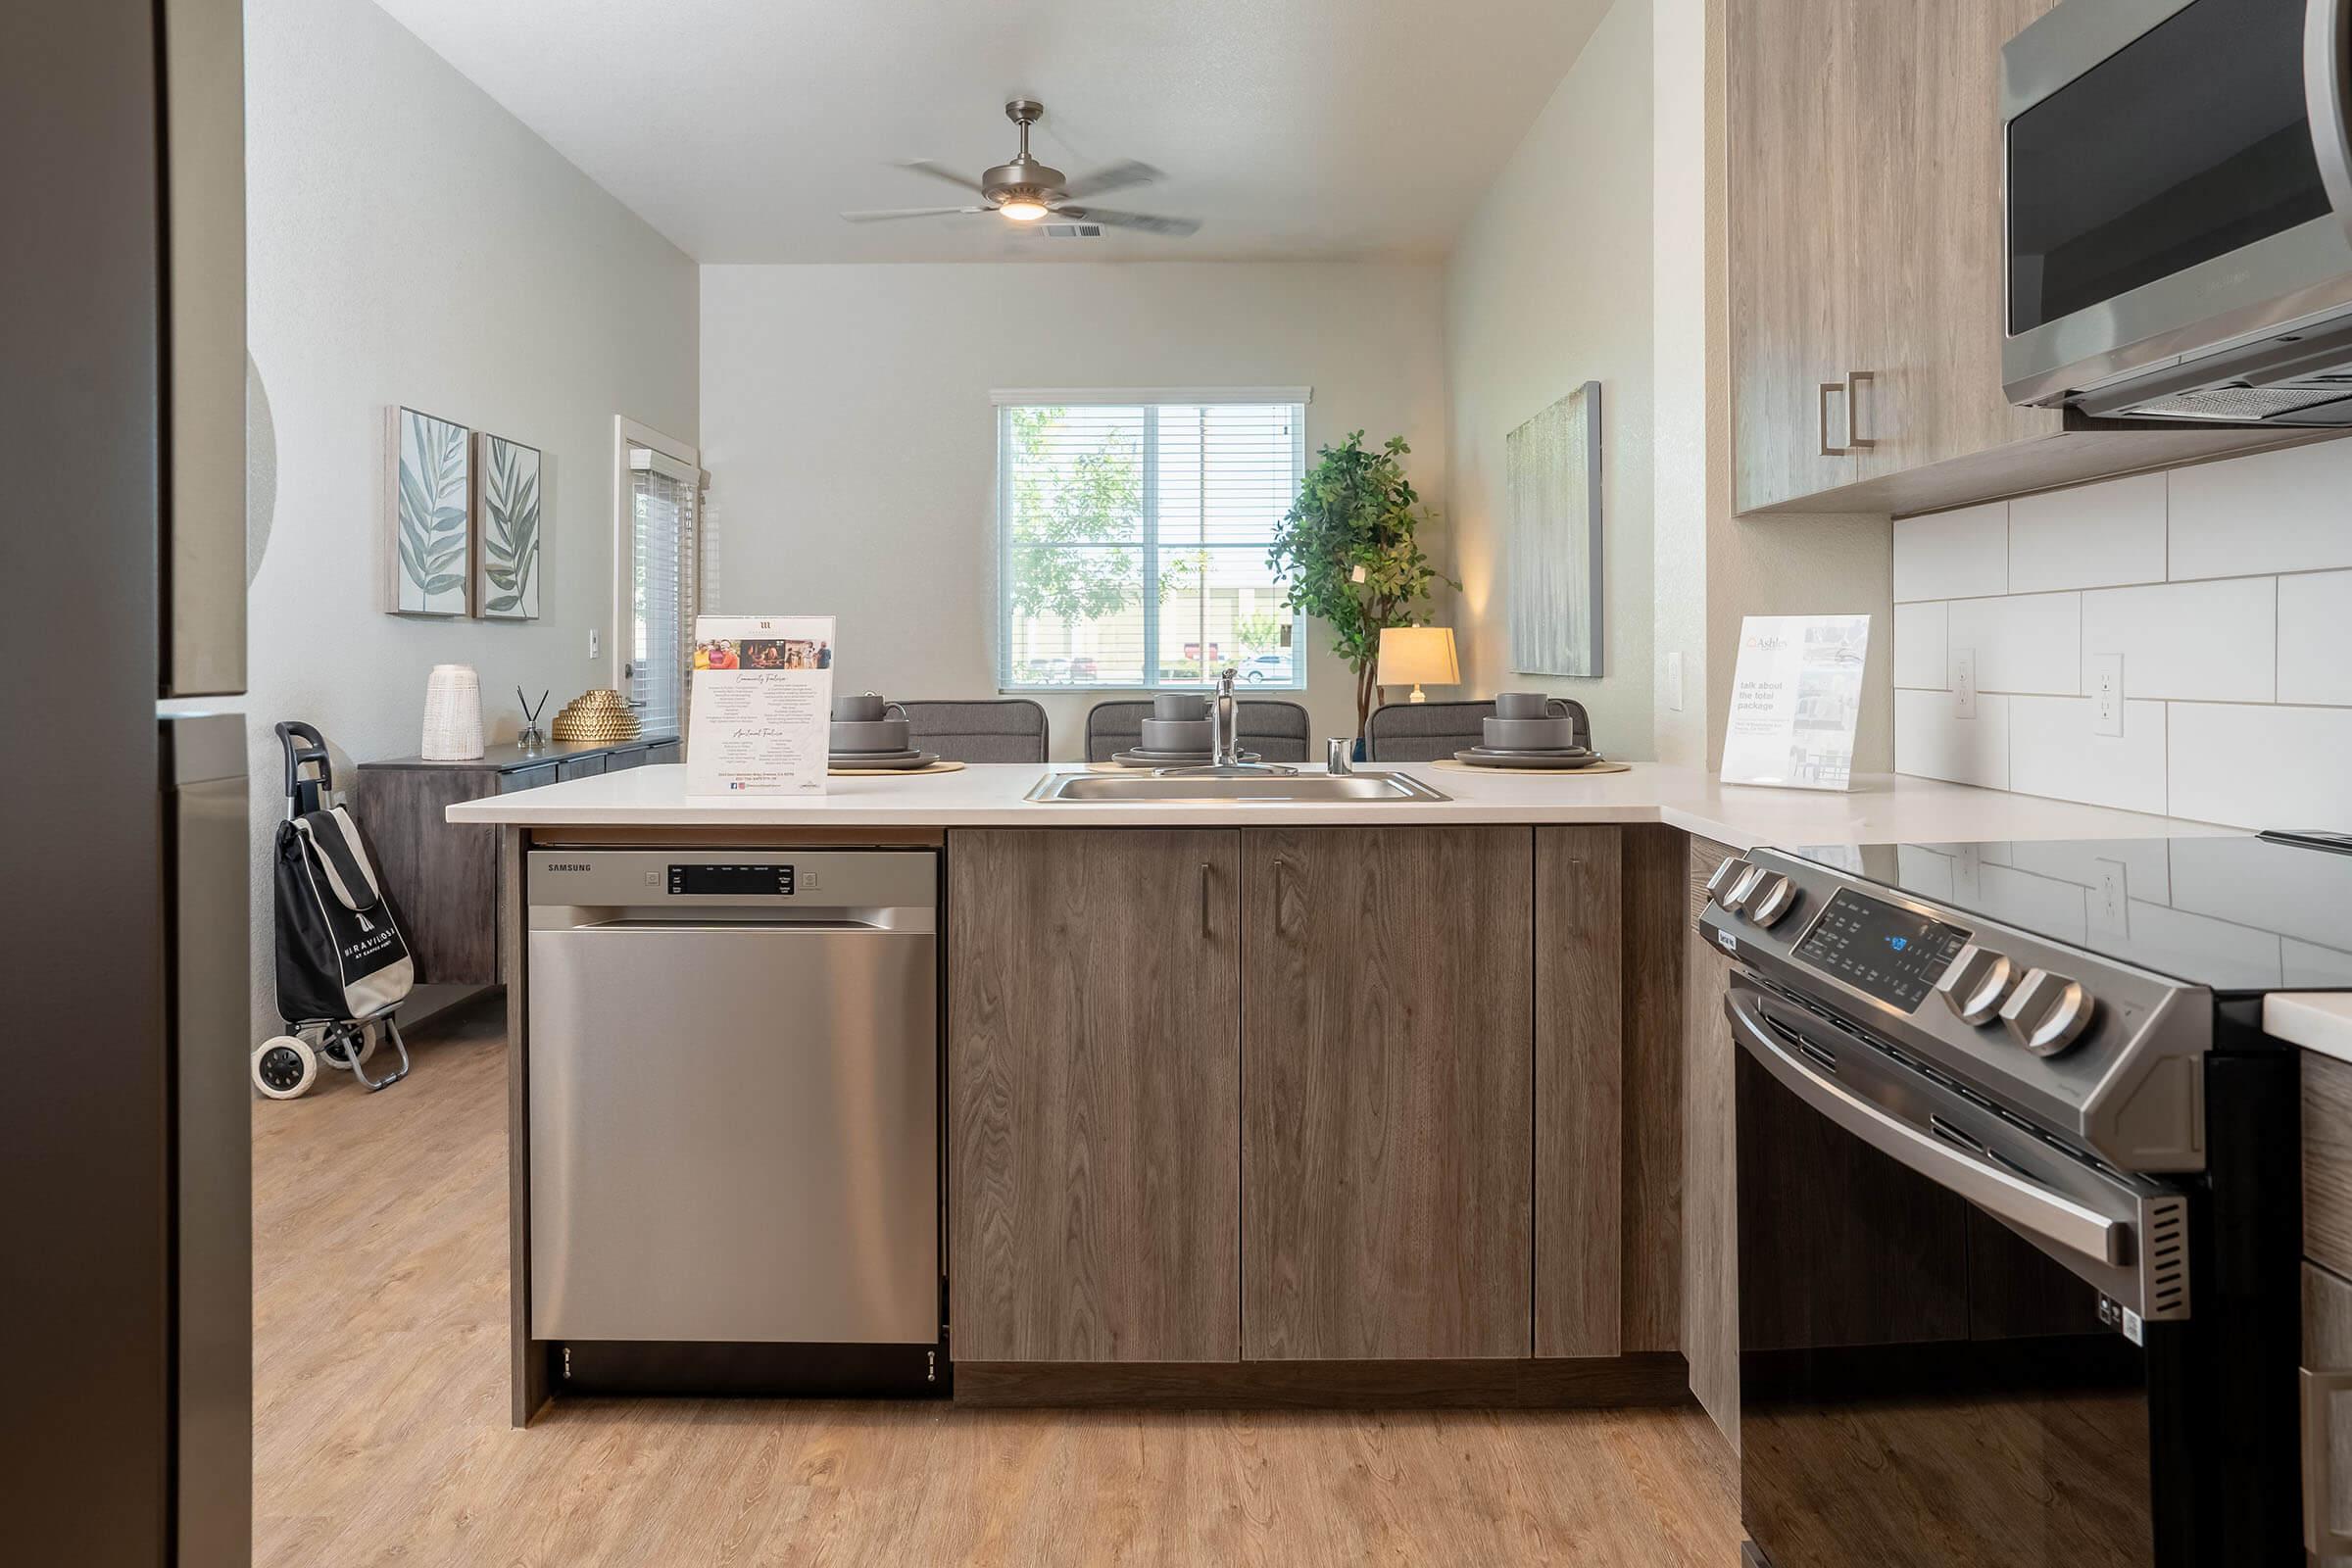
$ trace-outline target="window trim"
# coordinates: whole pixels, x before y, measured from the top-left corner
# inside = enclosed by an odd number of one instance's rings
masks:
[[[605,626],[608,685],[625,693],[627,682],[621,671],[633,641],[634,531],[633,484],[629,453],[632,446],[646,448],[701,471],[698,449],[624,416],[614,415],[611,542],[613,572],[609,623]],[[682,693],[678,724],[682,736],[686,720]],[[699,501],[695,524],[701,525]]]
[[[1292,427],[1293,474],[1302,480],[1305,470],[1306,410],[1312,401],[1312,387],[1063,388],[991,389],[996,473],[992,495],[995,517],[996,612],[992,629],[996,688],[1003,696],[1107,692],[1144,694],[1206,689],[1208,682],[1161,682],[1156,679],[1160,607],[1148,593],[1143,604],[1146,679],[1143,683],[1018,683],[1011,678],[1011,601],[1013,544],[1009,536],[1010,485],[1004,409],[1015,407],[1142,407],[1146,412],[1146,437],[1143,448],[1144,538],[1147,564],[1157,560],[1157,433],[1159,413],[1163,408],[1229,405],[1288,405],[1298,411]],[[1307,688],[1305,617],[1295,610],[1291,616],[1291,677],[1286,683],[1250,682],[1250,691],[1303,693]]]

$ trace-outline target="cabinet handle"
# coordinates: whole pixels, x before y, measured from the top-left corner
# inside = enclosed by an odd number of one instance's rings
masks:
[[[2352,1370],[2315,1371],[2305,1367],[2301,1369],[2303,1492],[2305,1510],[2305,1543],[2308,1550],[2322,1557],[2352,1551],[2352,1532],[2339,1531],[2334,1527],[2333,1463],[2330,1423],[2332,1401],[2337,1396],[2352,1391]]]
[[[1874,449],[1878,443],[1877,437],[1865,438],[1861,433],[1861,404],[1859,389],[1865,383],[1871,387],[1875,415],[1875,371],[1849,371],[1844,390],[1847,423],[1847,452]]]
[[[1829,405],[1832,397],[1848,395],[1845,383],[1833,381],[1819,384],[1817,400],[1817,424],[1821,456],[1830,457],[1846,455],[1848,449],[1843,446],[1832,446],[1829,432]],[[1851,406],[1849,397],[1847,408],[1849,435],[1851,424]]]
[[[1211,939],[1211,880],[1212,866],[1204,861],[1200,866],[1200,933],[1203,939]]]

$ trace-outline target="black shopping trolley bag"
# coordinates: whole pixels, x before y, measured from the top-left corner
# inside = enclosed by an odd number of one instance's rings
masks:
[[[413,985],[414,963],[356,826],[344,808],[335,807],[295,815],[280,824],[276,842],[275,889],[278,1011],[289,1023],[368,1018],[406,998]]]

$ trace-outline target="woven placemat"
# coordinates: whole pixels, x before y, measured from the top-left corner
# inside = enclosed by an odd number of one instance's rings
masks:
[[[828,766],[828,776],[878,777],[911,777],[949,773],[965,769],[966,764],[959,760],[942,760],[920,768],[868,768]]]
[[[1597,774],[1630,772],[1630,764],[1613,761],[1599,761],[1580,768],[1568,769],[1475,765],[1445,758],[1428,764],[1434,767],[1473,773],[1493,773],[1568,778]]]

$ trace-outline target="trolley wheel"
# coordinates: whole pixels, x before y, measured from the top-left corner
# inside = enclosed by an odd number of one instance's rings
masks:
[[[279,1100],[295,1099],[308,1092],[317,1079],[318,1057],[307,1042],[294,1035],[281,1035],[268,1039],[255,1049],[250,1059],[250,1074],[257,1088],[267,1097]]]
[[[354,1066],[350,1042],[356,1037],[358,1041],[357,1061],[364,1064],[372,1057],[380,1041],[380,1026],[375,1020],[360,1023],[306,1025],[299,1033],[324,1064],[347,1072]]]

